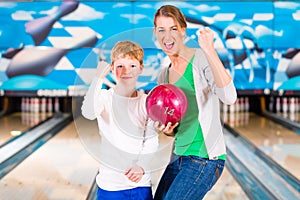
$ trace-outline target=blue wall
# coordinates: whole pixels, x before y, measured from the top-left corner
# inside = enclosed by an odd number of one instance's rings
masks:
[[[300,52],[300,41],[298,37],[300,30],[300,3],[294,2],[267,1],[227,2],[204,1],[198,2],[193,1],[179,2],[130,1],[118,2],[83,1],[72,5],[62,5],[62,2],[12,2],[0,3],[0,48],[2,56],[0,63],[0,89],[5,90],[67,89],[77,86],[88,86],[95,72],[100,51],[103,58],[109,61],[111,47],[119,40],[132,40],[141,44],[145,50],[145,70],[139,80],[138,87],[147,90],[152,88],[156,83],[157,76],[165,59],[165,55],[155,44],[155,39],[152,34],[153,22],[153,16],[157,8],[164,4],[171,4],[179,6],[189,22],[187,44],[192,47],[198,47],[196,31],[204,26],[208,26],[215,31],[216,38],[215,45],[223,63],[233,76],[237,89],[242,90],[268,89],[275,90],[300,90]],[[58,8],[70,11],[61,17],[62,12],[57,11]]]

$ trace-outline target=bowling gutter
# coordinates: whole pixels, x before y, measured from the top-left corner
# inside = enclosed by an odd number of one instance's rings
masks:
[[[277,114],[267,111],[266,111],[262,113],[263,116],[271,120],[276,122],[285,127],[297,133],[298,134],[300,134],[300,124],[298,123],[281,116]]]
[[[230,172],[232,173],[246,193],[251,199],[300,199],[300,185],[298,180],[265,155],[256,147],[244,138],[237,132],[227,125],[225,125],[224,134],[227,146],[228,162],[226,162]]]
[[[52,137],[57,133],[70,122],[71,122],[72,116],[71,114],[63,114],[59,115],[54,115],[54,117],[46,121],[38,126],[34,127],[21,136],[11,140],[0,148],[0,179],[4,177],[7,174],[15,167],[19,164],[27,157],[45,143]]]

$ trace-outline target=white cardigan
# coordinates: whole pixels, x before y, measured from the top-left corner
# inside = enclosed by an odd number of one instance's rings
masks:
[[[220,113],[219,100],[226,104],[234,104],[236,100],[237,96],[236,90],[232,80],[225,88],[220,88],[216,87],[212,72],[204,53],[201,49],[196,49],[195,56],[193,62],[193,76],[195,88],[197,104],[199,113],[198,115],[198,119],[202,129],[204,140],[209,158],[210,159],[217,159],[217,157],[221,155],[226,154],[226,149],[224,140],[222,127],[220,117]],[[165,67],[161,73],[158,78],[158,84],[166,83],[166,74],[168,67]]]

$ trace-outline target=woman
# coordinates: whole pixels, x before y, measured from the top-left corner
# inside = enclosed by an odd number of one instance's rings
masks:
[[[226,151],[220,118],[219,100],[226,104],[234,104],[237,96],[235,87],[231,77],[224,67],[217,54],[214,48],[214,34],[210,29],[206,29],[199,31],[198,41],[200,48],[195,49],[187,47],[184,43],[187,25],[184,16],[178,8],[170,5],[164,5],[157,10],[154,17],[154,33],[162,49],[167,55],[171,62],[169,66],[163,69],[158,79],[158,83],[168,83],[176,85],[184,91],[188,99],[188,109],[186,114],[179,124],[168,124],[166,127],[162,126],[158,126],[166,135],[175,135],[175,140],[173,153],[170,164],[167,167],[160,181],[154,197],[157,200],[165,200],[202,199],[205,195],[213,186],[221,175],[224,167],[226,156]]]

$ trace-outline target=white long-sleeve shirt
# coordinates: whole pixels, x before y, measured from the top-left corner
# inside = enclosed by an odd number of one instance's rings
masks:
[[[99,149],[101,157],[100,162],[99,172],[96,178],[96,182],[100,188],[110,191],[129,189],[141,186],[151,186],[150,171],[150,163],[152,158],[152,154],[157,150],[158,144],[158,137],[153,125],[153,122],[148,119],[145,106],[146,96],[142,91],[139,91],[137,97],[130,98],[117,95],[113,89],[101,89],[103,83],[102,79],[95,78],[92,82],[87,92],[82,105],[82,115],[86,118],[92,120],[97,119],[99,130],[101,137],[101,143]],[[139,165],[144,169],[145,173],[141,180],[137,183],[131,181],[124,175],[125,171],[135,165]]]

